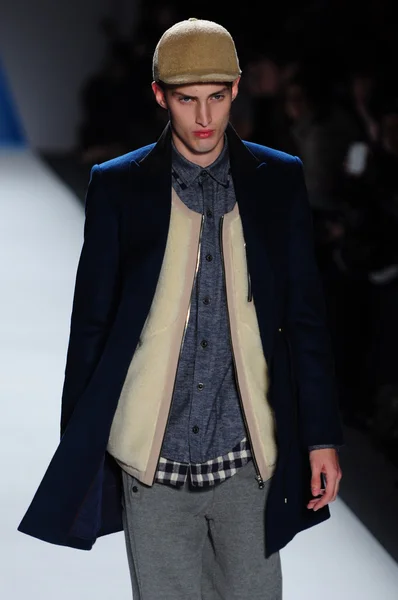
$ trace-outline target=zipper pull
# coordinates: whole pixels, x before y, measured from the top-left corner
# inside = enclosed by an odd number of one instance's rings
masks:
[[[256,479],[258,483],[259,489],[263,489],[264,487],[264,482],[261,477],[261,475],[257,475],[256,478]]]

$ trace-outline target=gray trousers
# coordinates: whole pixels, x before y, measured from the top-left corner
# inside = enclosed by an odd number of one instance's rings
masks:
[[[134,600],[282,600],[282,574],[279,551],[265,559],[265,533],[264,520],[265,506],[270,480],[260,490],[256,481],[253,463],[251,460],[233,476],[211,488],[191,490],[188,481],[180,490],[168,485],[155,483],[152,487],[143,484],[123,471],[123,522]]]

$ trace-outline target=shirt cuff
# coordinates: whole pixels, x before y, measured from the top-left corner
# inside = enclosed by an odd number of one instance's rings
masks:
[[[324,445],[319,445],[309,446],[308,449],[310,451],[318,449],[329,448],[333,448],[339,451],[341,447],[341,445],[326,444]]]

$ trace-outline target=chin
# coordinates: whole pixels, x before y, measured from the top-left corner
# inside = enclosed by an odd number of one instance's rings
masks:
[[[205,153],[212,152],[216,146],[216,144],[212,143],[213,144],[208,143],[204,144],[201,143],[196,145],[196,151],[200,153]]]
[[[202,140],[200,139],[195,138],[194,142],[194,148],[195,148],[197,152],[204,153],[213,151],[216,147],[219,142],[219,138],[217,136],[213,135],[211,138]]]

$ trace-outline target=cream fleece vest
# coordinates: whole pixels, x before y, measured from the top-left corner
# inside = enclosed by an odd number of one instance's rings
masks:
[[[202,215],[188,208],[173,190],[170,223],[165,253],[154,297],[124,382],[111,428],[107,450],[124,470],[148,486],[153,484],[172,398],[179,357],[189,313],[191,293],[198,265]],[[247,289],[248,275],[243,230],[237,203],[234,209],[225,215],[222,229],[223,249],[228,309],[230,318],[231,336],[238,383],[247,427],[259,472],[264,482],[273,474],[277,456],[274,415],[267,399],[268,385],[267,366],[263,352],[253,298],[249,303]]]

